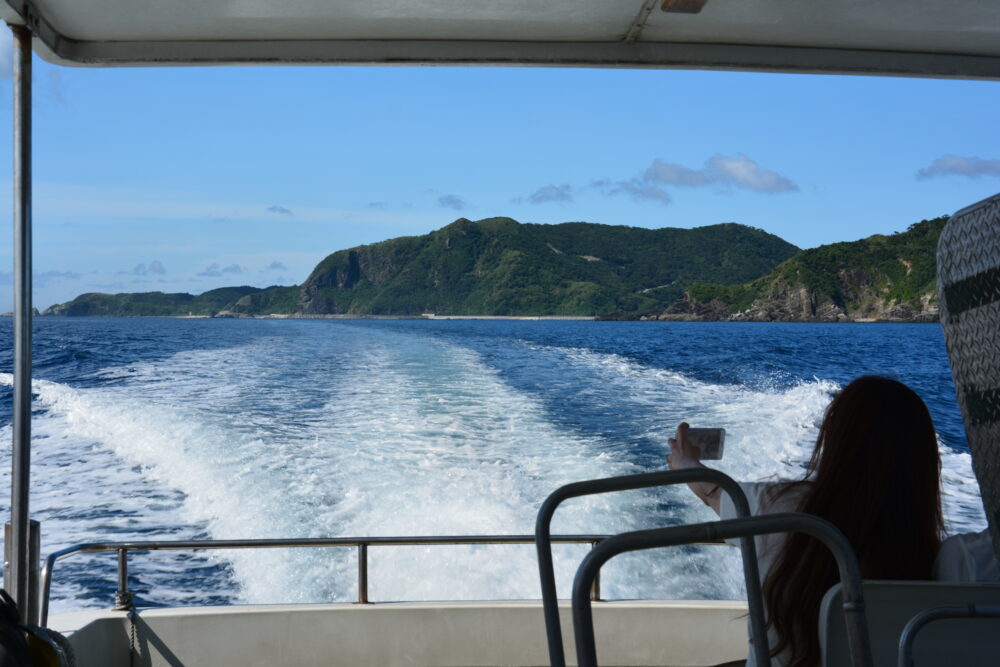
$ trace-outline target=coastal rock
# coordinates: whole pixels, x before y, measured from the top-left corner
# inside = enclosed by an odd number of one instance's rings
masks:
[[[718,300],[714,300],[704,303],[692,298],[689,294],[685,294],[682,298],[663,311],[646,314],[638,319],[645,320],[672,321],[714,321],[730,319],[731,311],[728,305]]]
[[[830,322],[845,321],[849,319],[844,308],[835,303],[831,297],[809,289],[803,284],[790,285],[781,280],[776,280],[765,295],[755,300],[751,306],[745,310],[734,313],[728,319],[739,321],[799,321]]]

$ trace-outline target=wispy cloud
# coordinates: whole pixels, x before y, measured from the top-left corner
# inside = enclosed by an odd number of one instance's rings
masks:
[[[541,187],[527,197],[528,201],[533,204],[538,204],[550,202],[569,202],[573,201],[572,188],[569,184],[550,184]]]
[[[710,181],[705,169],[696,170],[677,164],[669,163],[657,158],[653,162],[642,175],[642,180],[654,183],[693,187],[708,185]]]
[[[287,224],[302,224],[319,223],[325,226],[336,225],[348,227],[353,230],[361,225],[372,223],[425,231],[429,225],[440,222],[440,216],[433,213],[434,207],[421,208],[419,213],[401,214],[399,210],[411,204],[387,202],[386,210],[371,209],[363,201],[358,207],[325,207],[295,206],[290,216],[268,211],[271,202],[255,200],[186,200],[182,198],[165,198],[162,192],[143,188],[135,189],[122,186],[96,186],[46,182],[35,179],[36,200],[35,213],[36,219],[46,218],[72,220],[74,224],[91,220],[100,224],[123,223],[133,227],[137,224],[183,221],[237,225],[246,223],[283,221]],[[12,186],[9,179],[0,178],[0,192],[9,192]]]
[[[636,201],[654,201],[666,206],[672,201],[668,192],[659,186],[644,179],[638,177],[623,181],[615,181],[608,179],[593,181],[589,186],[599,189],[605,196],[625,195]]]
[[[439,206],[456,210],[462,210],[466,208],[468,204],[464,199],[456,195],[450,194],[437,197]]]
[[[240,275],[244,273],[243,267],[238,264],[232,264],[224,267],[218,263],[212,263],[206,267],[203,271],[197,273],[196,276],[203,277],[221,277],[225,275]]]
[[[54,282],[58,282],[68,280],[76,280],[80,278],[82,274],[66,271],[47,271],[33,274],[33,287],[44,287]]]
[[[82,274],[68,271],[47,271],[33,273],[32,280],[33,287],[44,287],[50,284],[68,280],[76,280],[82,277]],[[0,271],[0,286],[8,286],[13,284],[13,273]]]
[[[919,170],[916,174],[917,179],[926,179],[949,175],[956,175],[974,178],[982,176],[993,176],[1000,177],[1000,159],[985,159],[978,157],[967,157],[952,155],[945,155],[933,161],[930,166]]]
[[[196,274],[197,276],[202,277],[221,277],[223,274],[221,270],[221,265],[217,263],[213,263],[208,266],[202,271]]]
[[[267,212],[275,214],[291,216],[294,215],[292,211],[284,206],[276,205],[272,205],[266,209]]]
[[[263,270],[270,271],[282,271],[287,270],[287,267],[278,261],[273,261]]]
[[[150,274],[163,275],[167,272],[164,266],[159,260],[154,260],[148,264],[142,263],[137,264],[131,271],[118,273],[122,275],[129,275],[144,276]]]

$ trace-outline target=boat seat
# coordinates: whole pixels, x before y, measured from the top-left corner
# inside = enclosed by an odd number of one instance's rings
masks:
[[[935,607],[1000,604],[1000,584],[959,584],[948,582],[916,581],[865,581],[863,586],[874,667],[888,667],[897,665],[901,634],[908,621],[922,611]],[[916,637],[913,654],[915,667],[951,667],[995,664],[1000,653],[1000,620],[993,618],[941,619],[925,626]],[[841,587],[839,582],[827,592],[821,603],[819,619],[819,634],[824,667],[838,667],[850,664],[843,613]]]
[[[993,544],[994,555],[1000,560],[1000,347],[997,336],[1000,325],[1000,193],[956,212],[940,234],[937,255],[937,273],[940,316],[959,405],[962,413],[974,471],[979,485]]]

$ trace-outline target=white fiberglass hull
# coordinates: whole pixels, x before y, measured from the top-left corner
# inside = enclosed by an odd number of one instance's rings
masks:
[[[131,622],[125,612],[100,611],[63,614],[50,619],[52,627],[70,636],[80,667],[179,666],[211,665],[215,667],[300,666],[387,667],[409,665],[429,667],[541,666],[549,663],[540,601],[297,605],[265,605],[141,610],[135,623],[135,656],[130,663]],[[593,604],[600,664],[607,666],[703,666],[746,657],[746,604],[734,601],[620,601]],[[569,664],[575,663],[569,606],[562,604],[565,649]]]

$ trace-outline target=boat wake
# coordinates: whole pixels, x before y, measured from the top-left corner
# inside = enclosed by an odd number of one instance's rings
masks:
[[[305,341],[267,336],[237,347],[181,352],[167,358],[102,369],[83,388],[36,379],[32,513],[43,525],[43,554],[77,542],[105,540],[398,535],[531,534],[539,503],[555,488],[570,481],[662,469],[667,439],[679,421],[727,428],[726,456],[718,467],[739,480],[801,476],[823,408],[838,385],[817,378],[785,389],[719,385],[592,350],[510,343],[516,363],[490,364],[490,354],[438,337],[345,325],[307,328]],[[356,599],[356,563],[353,548],[133,555],[132,572],[140,601],[153,604],[336,601]],[[371,547],[369,596],[374,600],[539,598],[533,545],[460,547]],[[726,547],[689,547],[625,556],[608,565],[601,584],[605,597],[731,598],[743,595],[737,551]],[[606,533],[715,518],[684,489],[674,488],[571,501],[556,515],[554,533]],[[107,605],[114,590],[113,555],[70,559],[56,567],[53,611]],[[946,512],[952,531],[979,529],[984,523],[968,455],[943,448]],[[568,595],[572,574],[587,546],[556,546],[559,591]],[[12,376],[0,373],[0,384],[10,386]],[[10,443],[9,425],[0,437]]]

